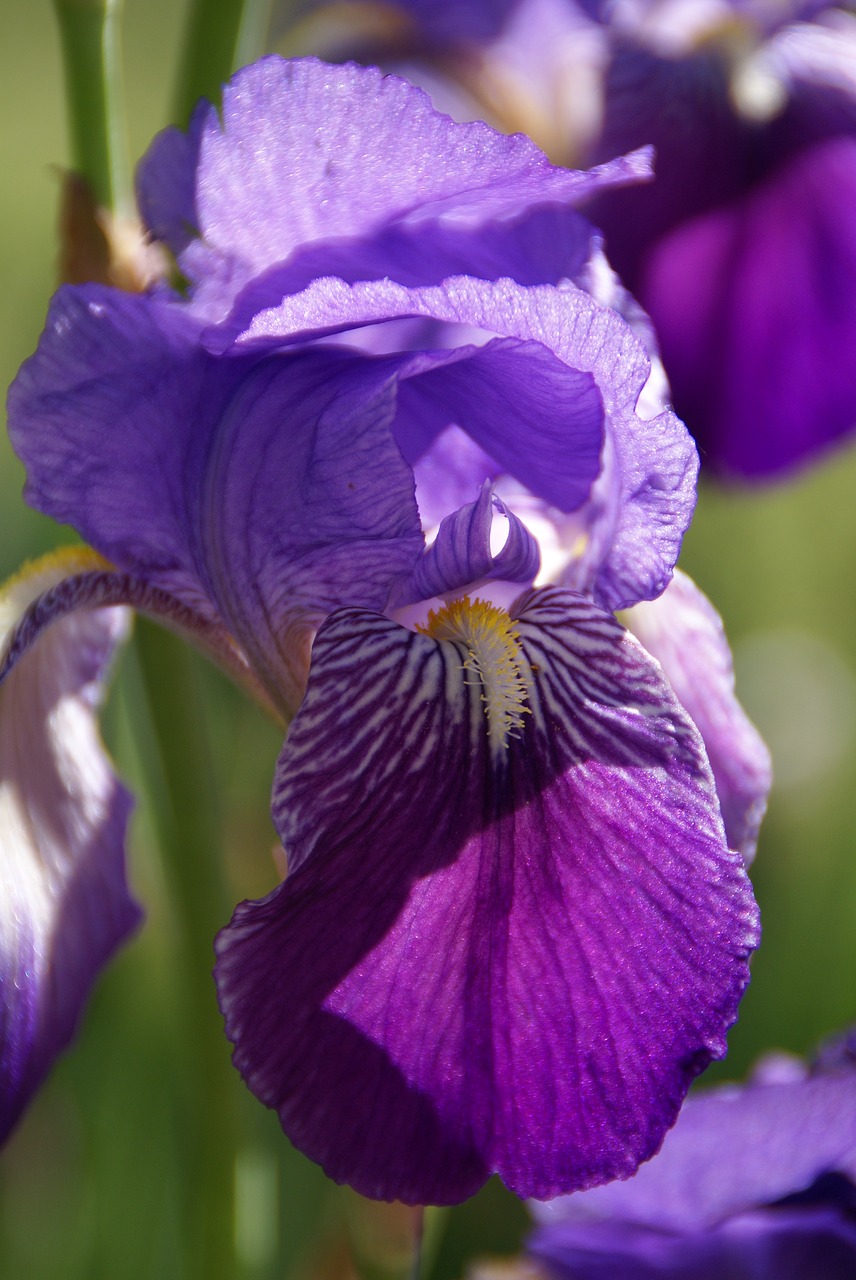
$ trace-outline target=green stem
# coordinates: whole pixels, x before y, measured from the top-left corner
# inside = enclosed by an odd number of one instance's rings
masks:
[[[125,211],[129,198],[127,147],[121,93],[119,34],[122,0],[53,0],[58,20],[65,75],[73,168],[87,180],[98,204],[114,211]]]
[[[140,619],[137,626],[136,645],[165,783],[165,801],[157,814],[171,899],[182,933],[180,974],[186,1010],[186,1044],[193,1084],[184,1121],[188,1156],[186,1182],[187,1260],[183,1275],[215,1280],[232,1280],[237,1272],[234,1230],[234,1180],[236,1156],[240,1141],[234,1077],[211,976],[214,936],[230,916],[229,896],[223,883],[222,825],[206,733],[198,672],[191,654],[173,637]]]
[[[273,0],[192,0],[176,92],[174,119],[182,128],[187,125],[196,102],[203,97],[215,103],[219,103],[221,86],[236,68],[253,60],[263,52]]]

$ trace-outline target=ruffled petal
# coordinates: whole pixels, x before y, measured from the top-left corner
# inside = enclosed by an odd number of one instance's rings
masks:
[[[105,608],[66,616],[48,629],[5,676],[0,693],[0,954],[0,1138],[7,1135],[60,1052],[69,1044],[97,974],[139,923],[141,912],[128,891],[125,868],[125,835],[133,799],[116,777],[98,737],[96,718],[112,656],[127,631],[127,612],[120,608]],[[3,642],[32,599],[77,568],[92,567],[86,557],[74,552],[33,566],[0,593],[0,626]]]
[[[438,288],[406,289],[390,281],[348,285],[336,280],[320,280],[302,293],[258,314],[239,344],[252,347],[337,333],[355,326],[420,316],[542,344],[573,370],[592,375],[605,409],[605,440],[600,475],[590,499],[583,531],[588,549],[580,572],[573,573],[572,588],[591,593],[604,608],[617,609],[658,596],[667,585],[694,507],[698,460],[695,447],[682,423],[669,410],[644,420],[636,410],[652,366],[643,344],[613,309],[600,306],[585,292],[568,283],[561,288],[521,287],[510,281],[489,282],[455,277]],[[216,344],[216,334],[208,333],[205,340]],[[486,436],[477,442],[490,452]]]
[[[196,164],[194,205],[200,237],[180,252],[181,267],[197,287],[195,305],[212,318],[222,318],[242,286],[315,241],[341,237],[371,237],[390,225],[456,219],[475,226],[541,205],[577,203],[602,186],[650,175],[648,155],[626,157],[588,175],[556,167],[524,136],[505,137],[479,122],[460,125],[434,110],[427,95],[398,78],[368,67],[326,65],[313,59],[286,61],[273,55],[239,71],[224,89],[222,114],[212,107],[184,152],[176,142],[160,143],[140,168],[139,195],[152,225],[173,234],[175,248],[182,250],[183,237],[175,240],[176,207],[166,179],[176,180],[176,159]]]
[[[724,1038],[747,978],[746,956],[756,940],[756,912],[739,858],[727,851],[702,745],[655,666],[614,620],[580,597],[553,589],[524,597],[518,622],[475,602],[469,640],[437,639],[446,624],[434,617],[434,634],[414,634],[379,616],[347,609],[327,620],[317,635],[307,696],[282,751],[272,809],[291,866],[288,879],[263,902],[242,904],[218,941],[217,982],[236,1064],[255,1093],[277,1112],[289,1137],[333,1176],[374,1197],[450,1203],[473,1193],[493,1170],[518,1194],[546,1195],[628,1174],[657,1148],[695,1074],[725,1050]]]
[[[768,749],[736,699],[731,655],[721,620],[710,602],[686,575],[678,571],[664,594],[655,601],[643,603],[626,612],[623,620],[652,656],[660,662],[678,699],[701,732],[712,768],[729,845],[742,853],[748,864],[754,856],[760,826],[772,780],[771,763]]]

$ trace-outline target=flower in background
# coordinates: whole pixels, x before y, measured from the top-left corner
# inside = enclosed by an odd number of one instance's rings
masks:
[[[455,115],[487,117],[507,129],[525,129],[559,162],[592,164],[650,142],[656,147],[655,183],[598,196],[587,211],[604,232],[608,257],[652,319],[677,409],[697,439],[703,463],[727,479],[759,480],[789,471],[822,454],[856,425],[856,128],[856,18],[844,9],[813,4],[776,7],[725,0],[652,3],[637,0],[595,5],[564,0],[521,0],[502,7],[470,0],[435,17],[428,6],[400,1],[411,23],[392,51]],[[364,56],[379,57],[380,45]]]
[[[756,912],[740,854],[730,851],[702,738],[658,666],[612,615],[664,592],[694,503],[694,447],[673,413],[641,398],[651,370],[644,346],[618,312],[581,287],[594,272],[594,231],[572,206],[599,188],[645,175],[645,157],[626,157],[587,175],[554,168],[530,142],[438,116],[420,90],[372,70],[270,58],[239,73],[225,90],[222,114],[203,104],[187,132],[160,135],[139,170],[140,205],[150,228],[174,252],[187,291],[132,296],[92,284],[59,291],[39,346],[10,391],[10,429],[35,507],[73,525],[103,557],[37,598],[10,633],[3,663],[11,678],[72,610],[131,603],[186,631],[290,727],[274,779],[273,817],[288,858],[288,878],[262,902],[242,904],[218,939],[216,980],[237,1067],[301,1149],[364,1194],[426,1203],[462,1200],[496,1171],[520,1195],[546,1195],[628,1174],[659,1145],[695,1075],[724,1050],[757,936]],[[553,533],[554,586],[539,586],[540,546],[523,517]],[[717,670],[718,698],[733,703],[727,657]],[[734,749],[764,756],[745,736]],[[71,912],[56,927],[80,928]]]
[[[811,1068],[781,1055],[764,1060],[747,1085],[721,1087],[690,1097],[660,1153],[630,1180],[534,1207],[542,1226],[529,1243],[530,1252],[555,1280],[721,1280],[849,1280],[856,1272],[856,1064],[852,1042],[830,1047]]]

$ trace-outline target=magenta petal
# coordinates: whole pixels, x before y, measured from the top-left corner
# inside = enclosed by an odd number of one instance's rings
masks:
[[[678,409],[692,426],[704,458],[722,472],[751,479],[784,470],[825,449],[856,423],[856,213],[856,139],[840,138],[802,152],[748,194],[686,223],[661,240],[652,251],[639,295],[655,323]]]
[[[736,698],[731,655],[719,615],[704,595],[686,575],[677,570],[671,584],[659,599],[641,604],[628,611],[623,620],[652,656],[660,662],[679,701],[701,732],[715,778],[727,838],[731,847],[741,852],[748,863],[752,861],[772,779],[769,751]]]
[[[0,1037],[0,1138],[5,1137],[56,1058],[72,1037],[91,988],[102,967],[138,924],[141,913],[129,894],[125,873],[125,834],[133,799],[116,777],[98,737],[96,716],[114,649],[126,632],[127,618],[123,609],[107,608],[67,616],[49,628],[7,674],[0,690]],[[61,561],[12,582],[0,597],[0,633],[5,641],[10,627],[38,591],[61,578],[67,565]]]
[[[518,624],[530,711],[503,745],[489,735],[482,688],[464,646],[408,631],[375,614],[344,609],[327,620],[316,637],[308,692],[282,751],[272,809],[291,867],[288,879],[263,902],[242,904],[218,941],[217,981],[236,1064],[255,1093],[277,1111],[289,1137],[333,1176],[374,1197],[449,1203],[472,1194],[493,1170],[519,1195],[547,1196],[628,1174],[658,1147],[694,1075],[725,1049],[724,1037],[747,979],[746,956],[756,940],[755,907],[739,858],[727,851],[702,746],[657,668],[611,617],[581,598],[555,589],[528,595]]]

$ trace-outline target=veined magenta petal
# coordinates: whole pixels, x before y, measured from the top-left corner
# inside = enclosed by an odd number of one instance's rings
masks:
[[[443,519],[431,546],[424,550],[412,573],[397,591],[393,603],[396,608],[472,587],[489,579],[532,584],[541,565],[538,544],[523,524],[492,492],[492,486],[487,481],[475,502],[467,504]],[[491,535],[495,514],[505,518],[508,526],[507,537],[499,552],[494,554],[491,548]]]
[[[752,861],[772,779],[772,768],[768,750],[736,698],[731,654],[720,617],[709,601],[686,575],[677,570],[668,588],[656,601],[642,603],[627,611],[623,620],[652,656],[660,662],[677,697],[700,731],[712,766],[729,845],[742,853],[748,864]]]
[[[547,204],[579,203],[602,186],[650,175],[650,157],[642,152],[586,174],[555,167],[527,137],[502,135],[481,123],[458,124],[434,109],[426,93],[375,68],[327,65],[312,59],[286,61],[273,55],[239,71],[224,89],[222,113],[211,107],[184,159],[196,165],[194,206],[200,237],[180,252],[181,267],[197,287],[195,306],[220,319],[242,286],[313,242],[338,237],[370,237],[392,224],[455,220],[475,226]],[[151,223],[175,235],[176,207],[160,167],[174,179],[180,148],[156,144],[157,150],[143,162],[138,185],[142,204]]]
[[[628,1174],[657,1148],[695,1074],[721,1053],[748,975],[746,957],[756,940],[756,912],[740,858],[726,849],[710,774],[699,739],[654,663],[608,614],[569,592],[548,589],[523,598],[518,620],[485,631],[475,647],[408,631],[375,614],[344,609],[327,620],[316,637],[307,695],[282,750],[272,811],[291,866],[288,879],[263,902],[242,904],[218,941],[217,982],[236,1064],[255,1093],[277,1111],[289,1137],[333,1176],[372,1196],[424,1203],[457,1201],[473,1193],[494,1170],[517,1194],[546,1196]],[[506,699],[514,712],[496,741]]]
[[[92,986],[102,967],[138,924],[141,912],[127,890],[124,840],[133,799],[115,775],[98,737],[96,717],[113,652],[127,630],[126,610],[105,608],[66,616],[52,625],[6,674],[0,692],[0,1006],[0,1137],[6,1137],[56,1058],[71,1040]],[[17,619],[38,592],[58,582],[69,570],[74,554],[38,564],[6,587],[0,596],[0,631],[4,644]]]

